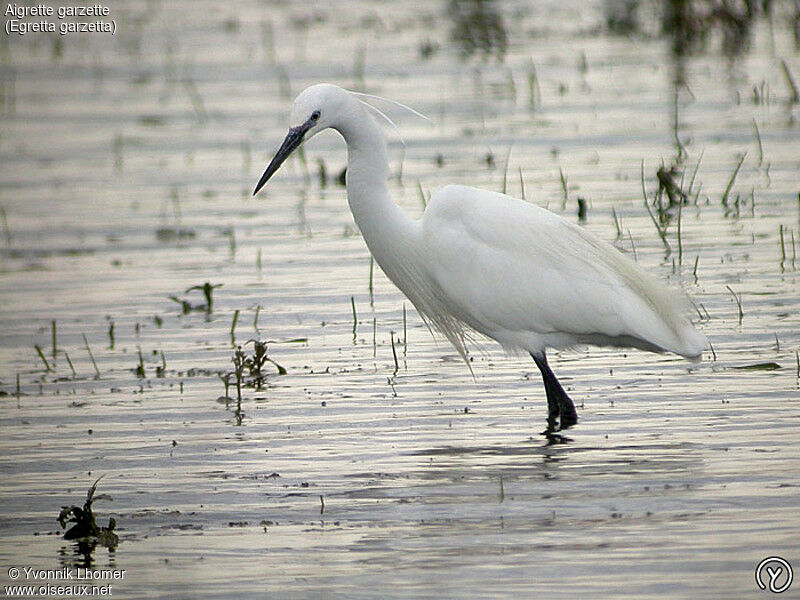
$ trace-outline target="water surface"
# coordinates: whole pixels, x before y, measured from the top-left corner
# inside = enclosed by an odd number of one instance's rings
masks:
[[[641,30],[625,37],[609,32],[602,4],[491,2],[486,35],[466,36],[449,3],[359,2],[310,9],[304,2],[244,2],[231,9],[196,2],[114,3],[118,35],[3,37],[0,201],[7,220],[0,263],[1,579],[9,566],[125,568],[113,595],[141,598],[378,597],[755,597],[753,570],[762,557],[779,555],[800,566],[798,482],[800,409],[798,283],[800,133],[781,61],[800,79],[800,59],[781,3],[772,22],[759,17],[742,52],[730,54],[715,29],[705,50],[676,58],[643,9]],[[376,267],[370,293],[370,259],[335,177],[345,164],[344,146],[334,134],[321,135],[306,146],[306,162],[290,160],[256,200],[249,193],[285,132],[291,98],[306,86],[324,80],[397,99],[433,117],[434,127],[387,106],[405,140],[405,151],[390,129],[394,197],[412,216],[422,213],[421,195],[453,181],[521,195],[576,222],[579,196],[588,204],[587,227],[693,297],[713,348],[701,364],[635,351],[581,349],[553,354],[550,363],[578,405],[581,421],[564,444],[548,445],[542,436],[546,405],[538,371],[529,359],[506,356],[489,342],[472,349],[474,379],[447,344],[433,339],[412,308]],[[54,521],[62,505],[82,503],[89,485],[102,474],[99,490],[114,498],[94,505],[101,522],[116,517],[121,544],[82,555]],[[674,164],[679,154],[684,188],[697,168],[691,199],[667,227],[668,253],[643,205],[640,172],[652,199],[658,166]],[[245,389],[241,406],[221,398],[235,343],[270,339],[269,355],[288,371],[282,377],[273,366],[263,390]],[[170,295],[199,306],[204,295],[189,287],[215,283],[213,311],[184,313]],[[52,321],[56,321],[57,355],[52,357]],[[741,155],[743,166],[721,202]],[[34,346],[39,345],[52,371],[46,372]],[[358,312],[354,336],[351,296]]]

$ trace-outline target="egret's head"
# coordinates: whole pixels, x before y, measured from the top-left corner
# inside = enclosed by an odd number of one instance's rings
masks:
[[[255,196],[288,157],[296,149],[305,141],[325,129],[336,126],[337,119],[346,109],[353,100],[349,93],[340,87],[330,84],[317,84],[306,89],[298,95],[294,102],[290,116],[290,129],[281,146],[268,166],[258,183],[254,191]]]

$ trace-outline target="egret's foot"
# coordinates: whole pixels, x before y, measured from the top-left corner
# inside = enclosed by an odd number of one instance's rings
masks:
[[[539,434],[548,437],[561,431],[568,429],[576,424],[578,419],[573,406],[573,412],[565,415],[559,413],[555,419],[548,416],[547,425],[546,429]]]
[[[548,410],[547,429],[541,434],[548,436],[556,432],[565,430],[575,425],[579,419],[573,401],[566,393],[549,366],[544,353],[540,356],[530,353],[536,363],[542,375],[548,402]]]
[[[563,435],[559,433],[549,433],[546,435],[547,441],[547,446],[559,445],[560,444],[564,444],[574,441],[570,437]]]
[[[560,429],[562,430],[567,429],[577,424],[578,420],[577,412],[573,402],[566,394],[563,395],[564,400],[560,405]]]

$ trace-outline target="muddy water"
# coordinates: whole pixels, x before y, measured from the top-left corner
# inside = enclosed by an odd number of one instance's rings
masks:
[[[747,597],[758,593],[752,573],[760,559],[776,554],[800,566],[798,317],[800,118],[780,63],[800,79],[800,62],[781,4],[772,22],[756,20],[749,45],[737,55],[723,53],[719,32],[711,33],[706,51],[676,60],[668,40],[652,35],[645,9],[643,31],[628,38],[607,34],[602,5],[509,2],[496,5],[505,34],[473,53],[443,4],[349,2],[347,11],[298,3],[237,3],[238,12],[196,2],[116,3],[117,35],[2,37],[1,203],[5,216],[0,264],[1,558],[4,585],[9,567],[126,569],[112,593],[121,597],[466,597],[515,595],[561,597]],[[393,195],[411,215],[422,212],[420,195],[453,181],[522,195],[577,222],[577,197],[588,203],[587,227],[694,297],[713,348],[697,366],[670,356],[596,349],[555,353],[550,361],[579,406],[581,420],[568,443],[548,446],[537,433],[544,426],[545,404],[538,372],[529,360],[506,357],[489,343],[473,350],[474,379],[448,346],[431,338],[413,309],[376,268],[370,292],[370,260],[335,179],[345,162],[344,146],[333,134],[316,137],[306,148],[307,162],[290,161],[256,201],[249,193],[284,132],[290,98],[307,85],[324,79],[408,102],[436,120],[433,127],[393,109],[407,149],[392,137]],[[667,253],[642,203],[640,167],[651,199],[657,188],[656,169],[675,160],[675,105],[685,188],[697,166],[690,202],[667,226]],[[89,485],[102,474],[99,491],[114,498],[94,504],[101,525],[115,516],[120,545],[86,551],[62,539],[55,518],[62,505],[82,503]],[[272,365],[263,389],[244,388],[242,404],[222,398],[234,346],[252,339],[271,340],[268,355],[288,371],[282,377]],[[178,299],[200,306],[204,282],[214,283],[213,310],[182,313]],[[680,66],[686,79],[675,95],[674,74]],[[722,204],[732,174],[743,153],[745,159]],[[319,182],[319,160],[324,161],[328,184]]]

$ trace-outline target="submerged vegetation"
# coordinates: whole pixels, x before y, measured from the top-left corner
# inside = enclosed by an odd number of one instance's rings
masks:
[[[169,299],[181,306],[181,313],[185,315],[195,311],[203,312],[209,315],[213,312],[213,291],[224,284],[212,284],[208,282],[203,283],[205,284],[192,286],[187,289],[183,292],[187,294],[193,291],[201,291],[205,299],[205,303],[201,304],[193,304],[189,301],[173,295],[169,295]]]
[[[732,536],[767,535],[776,552],[797,547],[786,521],[795,488],[797,415],[792,401],[800,385],[797,295],[800,233],[797,161],[800,12],[795,1],[761,2],[625,0],[599,3],[592,14],[575,20],[578,4],[445,0],[439,3],[360,4],[347,12],[290,3],[252,4],[240,21],[206,21],[202,10],[186,28],[163,28],[173,10],[167,2],[127,14],[119,36],[55,42],[44,36],[4,40],[0,91],[5,146],[0,189],[0,276],[3,280],[0,389],[4,443],[3,480],[9,541],[21,560],[70,562],[77,547],[88,565],[94,546],[116,547],[120,534],[114,518],[94,512],[107,497],[98,478],[85,496],[52,504],[53,492],[85,480],[87,472],[115,472],[114,512],[133,551],[116,561],[150,577],[199,563],[199,586],[235,562],[273,590],[307,596],[306,578],[320,562],[378,579],[374,565],[398,564],[397,579],[421,572],[402,552],[419,545],[420,527],[436,536],[426,573],[454,589],[496,568],[492,581],[515,594],[531,580],[560,573],[557,559],[569,548],[582,574],[606,564],[650,589],[673,584],[673,554],[645,569],[626,560],[641,534],[716,561],[721,570],[744,562],[739,547],[714,547],[713,529],[723,520]],[[660,356],[573,350],[552,356],[574,380],[587,417],[572,444],[541,446],[532,425],[543,400],[524,360],[494,361],[500,351],[478,340],[471,355],[475,378],[441,341],[437,342],[369,258],[346,207],[344,154],[323,161],[315,148],[287,167],[265,200],[249,196],[267,151],[262,141],[284,133],[287,100],[322,76],[408,103],[436,120],[434,128],[396,119],[408,146],[391,182],[392,194],[409,213],[419,214],[442,183],[457,182],[508,192],[578,221],[696,299],[696,316],[714,344],[699,366]],[[68,127],[63,115],[101,115],[88,128]],[[530,544],[531,531],[558,532],[554,544]],[[231,597],[251,590],[246,576],[229,584]],[[713,580],[710,595],[727,593],[726,581]],[[185,554],[177,560],[159,554],[173,547]],[[402,143],[390,138],[393,166]],[[727,502],[744,489],[749,502]],[[616,4],[628,14],[603,13]]]
[[[225,385],[225,398],[229,397],[229,387],[232,383],[236,388],[237,399],[240,403],[242,397],[241,393],[243,387],[250,387],[257,391],[262,389],[268,375],[264,369],[267,363],[274,365],[279,375],[283,375],[287,373],[286,369],[267,355],[267,341],[250,340],[244,345],[253,344],[253,354],[248,354],[242,345],[236,346],[231,361],[234,366],[233,370],[220,375]]]
[[[62,528],[66,530],[63,537],[67,540],[79,540],[91,543],[97,543],[110,549],[115,549],[119,542],[119,538],[115,532],[116,520],[111,516],[107,526],[101,526],[97,523],[93,508],[93,502],[100,500],[113,500],[108,494],[95,494],[98,482],[102,479],[101,475],[92,485],[89,489],[83,506],[71,505],[62,507],[57,519]],[[75,523],[68,529],[68,523]]]

